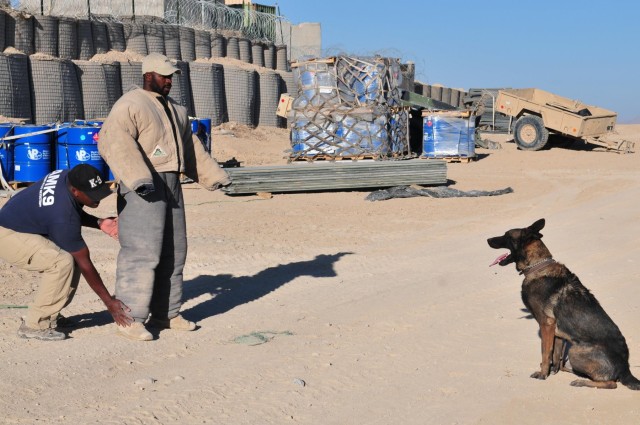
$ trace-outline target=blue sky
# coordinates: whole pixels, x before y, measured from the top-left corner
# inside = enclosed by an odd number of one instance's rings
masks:
[[[346,53],[353,55],[379,54],[416,62],[416,79],[431,84],[437,83],[456,88],[534,87],[618,112],[618,123],[640,123],[640,0],[624,0],[595,1],[587,0],[538,0],[534,1],[506,0],[475,1],[471,0],[322,0],[278,0],[272,3],[264,0],[258,3],[279,5],[280,13],[293,23],[321,22],[323,55]]]

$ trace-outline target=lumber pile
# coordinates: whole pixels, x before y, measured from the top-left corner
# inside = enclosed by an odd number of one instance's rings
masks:
[[[250,194],[265,192],[275,193],[356,189],[379,188],[416,184],[421,185],[442,185],[447,183],[446,172],[447,162],[440,160],[426,160],[414,159],[399,161],[376,161],[370,160],[362,161],[310,162],[296,163],[280,166],[264,166],[233,168],[226,169],[232,179],[232,184],[223,190],[229,195]]]

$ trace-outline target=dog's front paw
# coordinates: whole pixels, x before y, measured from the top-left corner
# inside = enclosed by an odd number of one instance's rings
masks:
[[[545,380],[547,377],[547,375],[542,373],[541,371],[536,371],[529,377],[541,380]]]

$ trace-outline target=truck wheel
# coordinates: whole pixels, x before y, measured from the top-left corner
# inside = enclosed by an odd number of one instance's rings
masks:
[[[544,126],[541,118],[534,115],[526,115],[518,119],[515,125],[514,134],[514,140],[520,149],[533,151],[542,149],[546,144],[548,140],[549,134],[548,130]]]

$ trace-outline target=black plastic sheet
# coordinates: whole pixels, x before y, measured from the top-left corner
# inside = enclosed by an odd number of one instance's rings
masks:
[[[392,188],[375,191],[369,194],[365,199],[371,201],[378,201],[396,198],[406,198],[422,196],[434,198],[474,197],[491,196],[495,196],[512,193],[513,189],[509,187],[502,189],[491,191],[475,190],[467,191],[463,191],[445,186],[441,186],[429,188],[423,188],[419,189],[411,186],[397,186]]]

